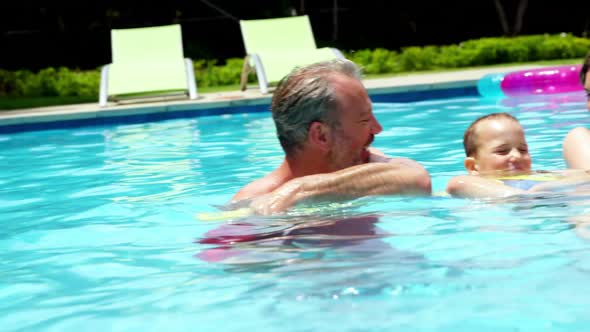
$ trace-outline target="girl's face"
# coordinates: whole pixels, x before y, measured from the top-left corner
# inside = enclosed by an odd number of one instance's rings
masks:
[[[513,120],[500,118],[487,120],[477,125],[476,132],[478,144],[476,153],[471,162],[472,166],[468,167],[468,171],[473,174],[488,173],[499,171],[522,173],[529,172],[531,168],[531,158],[529,154],[528,148],[523,129],[519,123]]]

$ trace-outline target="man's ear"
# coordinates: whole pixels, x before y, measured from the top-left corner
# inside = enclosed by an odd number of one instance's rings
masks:
[[[464,161],[464,165],[466,169],[470,174],[474,175],[478,175],[478,173],[479,167],[475,158],[473,157],[466,157]]]
[[[325,151],[329,150],[331,137],[330,132],[330,128],[326,125],[319,121],[315,121],[310,124],[308,134],[308,138],[310,143],[315,146]]]

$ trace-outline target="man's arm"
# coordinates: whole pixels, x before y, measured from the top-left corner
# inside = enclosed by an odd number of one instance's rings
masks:
[[[305,199],[316,198],[345,198],[350,199],[370,195],[403,194],[431,194],[431,180],[427,171],[418,164],[409,167],[403,162],[394,159],[389,162],[378,162],[359,165],[351,167],[332,173],[311,175],[293,179],[270,193],[256,198],[252,201],[251,208],[259,214],[270,214],[282,211]]]
[[[446,191],[453,196],[469,198],[491,198],[504,197],[526,193],[526,191],[508,186],[496,180],[473,175],[462,175],[454,177],[448,182]]]

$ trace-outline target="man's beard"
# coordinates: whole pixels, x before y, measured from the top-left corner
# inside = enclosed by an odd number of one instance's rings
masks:
[[[358,165],[364,163],[361,159],[361,151],[351,151],[346,148],[350,139],[342,135],[335,135],[334,140],[335,143],[330,151],[328,156],[331,168],[335,171],[347,168],[353,166]]]

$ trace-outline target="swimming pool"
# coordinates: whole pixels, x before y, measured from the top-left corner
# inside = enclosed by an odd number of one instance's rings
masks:
[[[326,204],[318,210],[297,209],[287,215],[265,218],[221,218],[216,212],[241,186],[273,169],[283,158],[269,114],[246,113],[143,123],[35,131],[0,135],[0,214],[2,218],[0,237],[0,325],[4,331],[68,331],[72,330],[163,331],[304,331],[327,330],[350,331],[446,331],[583,330],[590,321],[586,312],[589,305],[590,242],[577,236],[567,219],[588,209],[583,200],[556,196],[497,204],[440,197],[417,198],[401,197],[364,198],[341,204]],[[504,110],[518,117],[525,128],[535,169],[564,169],[560,144],[566,132],[576,126],[590,126],[583,96],[558,95],[525,99],[490,100],[471,96],[404,103],[375,103],[375,113],[384,128],[373,145],[390,155],[409,157],[422,163],[431,172],[435,191],[442,191],[449,177],[463,173],[462,132],[478,116]],[[253,235],[251,240],[231,245],[203,244],[221,229],[227,234]]]

